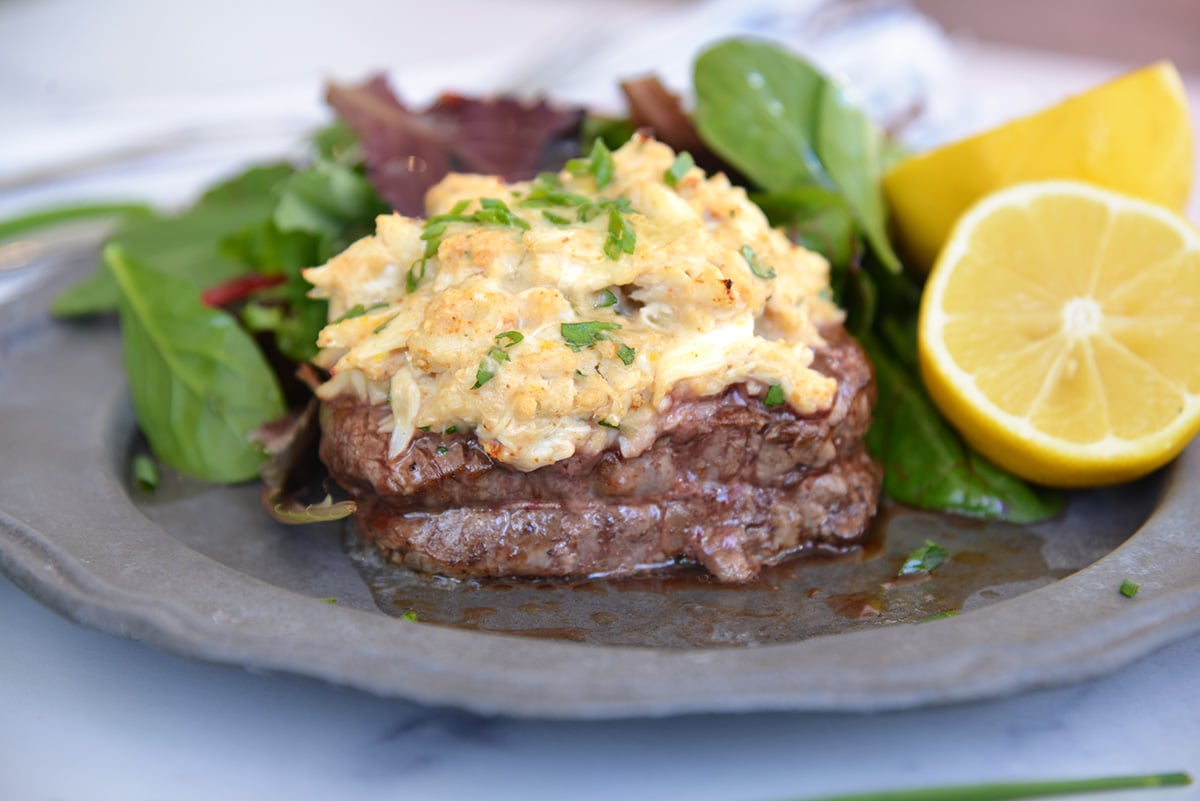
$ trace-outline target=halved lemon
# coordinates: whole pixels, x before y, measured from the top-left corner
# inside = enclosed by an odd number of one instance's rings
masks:
[[[931,266],[957,218],[982,196],[1019,182],[1050,179],[1082,180],[1183,211],[1191,188],[1195,142],[1186,94],[1178,72],[1169,62],[1159,62],[1128,73],[1039,112],[900,162],[884,176],[883,187],[891,212],[897,245],[911,268],[922,274]]]
[[[1080,182],[1049,181],[1021,184],[990,195],[969,210],[956,225],[925,286],[921,304],[918,341],[922,376],[935,403],[976,449],[1009,471],[1040,484],[1065,487],[1093,486],[1126,481],[1152,471],[1177,455],[1200,429],[1200,232],[1169,209]]]

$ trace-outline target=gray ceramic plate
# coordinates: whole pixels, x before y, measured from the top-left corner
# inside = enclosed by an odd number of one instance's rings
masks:
[[[383,566],[344,544],[339,526],[290,529],[271,523],[258,508],[256,488],[208,486],[168,472],[154,495],[129,486],[130,455],[141,447],[123,383],[118,331],[113,320],[57,324],[44,312],[51,297],[94,259],[94,249],[59,246],[0,279],[0,567],[28,592],[74,620],[196,658],[311,676],[389,696],[514,715],[577,718],[752,710],[875,710],[980,698],[1095,676],[1200,629],[1200,494],[1200,449],[1194,447],[1160,475],[1126,488],[1073,496],[1063,519],[1023,530],[893,510],[870,547],[855,559],[789,564],[750,588],[720,588],[688,575],[620,582],[465,585],[423,579]],[[894,579],[905,552],[930,536],[950,551],[948,563],[924,582]],[[1117,591],[1127,576],[1142,586],[1132,600]],[[420,623],[399,617],[413,610]]]

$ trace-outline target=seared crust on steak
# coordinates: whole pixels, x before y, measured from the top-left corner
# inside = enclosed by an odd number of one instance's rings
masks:
[[[359,503],[354,525],[361,539],[382,549],[391,560],[422,570],[460,576],[575,576],[628,573],[685,559],[700,563],[722,581],[751,581],[763,566],[804,550],[842,550],[861,542],[877,504],[882,473],[861,444],[875,399],[872,371],[861,349],[840,326],[823,331],[827,346],[816,350],[813,368],[839,381],[834,406],[825,414],[801,417],[785,405],[769,407],[737,385],[718,396],[675,400],[661,422],[662,435],[651,448],[631,459],[609,450],[596,457],[573,457],[530,472],[520,472],[492,459],[471,435],[426,433],[416,437],[396,459],[388,460],[389,435],[378,428],[389,412],[344,395],[323,405],[321,457],[333,476]]]

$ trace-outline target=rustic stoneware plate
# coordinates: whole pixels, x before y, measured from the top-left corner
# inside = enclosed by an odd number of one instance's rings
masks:
[[[863,552],[838,559],[805,559],[774,569],[751,587],[724,588],[686,571],[664,577],[611,581],[467,584],[424,578],[382,564],[348,542],[339,524],[292,529],[272,523],[259,508],[256,486],[216,487],[165,471],[159,490],[148,494],[129,481],[131,457],[144,449],[129,407],[115,319],[57,323],[45,311],[54,294],[95,263],[95,241],[72,245],[60,237],[0,274],[0,568],[33,596],[75,621],[190,657],[310,676],[384,695],[520,716],[588,718],[759,710],[877,710],[982,698],[1086,678],[1111,670],[1200,628],[1200,453],[1194,446],[1165,471],[1128,487],[1072,495],[1061,519],[1024,529],[889,508]],[[928,538],[947,548],[949,560],[931,576],[897,579],[905,554]],[[1135,598],[1117,590],[1127,577],[1141,584]]]

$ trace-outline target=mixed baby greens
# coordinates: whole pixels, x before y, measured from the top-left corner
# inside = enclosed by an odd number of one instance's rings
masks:
[[[372,229],[375,215],[394,209],[417,216],[426,188],[450,170],[496,173],[510,179],[540,177],[526,200],[561,218],[608,215],[612,259],[630,251],[635,237],[622,208],[583,208],[546,174],[561,167],[606,179],[605,143],[582,149],[595,135],[614,148],[630,135],[637,120],[659,112],[631,102],[631,118],[614,120],[512,100],[476,101],[448,96],[421,114],[405,108],[380,78],[358,87],[333,87],[328,97],[342,118],[314,138],[311,164],[257,167],[210,190],[183,213],[163,215],[140,213],[127,216],[106,247],[100,269],[57,299],[53,310],[63,318],[117,310],[121,322],[129,384],[140,424],[157,457],[177,469],[210,481],[233,482],[253,478],[263,459],[250,434],[299,400],[287,366],[314,356],[316,336],[326,319],[326,304],[308,297],[300,269],[321,263]],[[879,177],[895,147],[836,84],[807,63],[770,44],[735,40],[716,45],[698,57],[694,77],[695,108],[689,121],[674,108],[665,111],[686,124],[655,133],[682,152],[665,180],[678,179],[693,163],[727,171],[792,238],[830,258],[835,299],[848,310],[848,326],[868,351],[876,370],[880,398],[867,446],[885,466],[885,493],[898,502],[926,508],[1026,523],[1057,513],[1062,498],[1024,484],[974,454],[935,411],[920,382],[914,358],[918,281],[908,276],[890,243]],[[444,225],[465,215],[460,208],[424,226],[434,252]],[[584,348],[610,332],[564,330],[564,340]],[[756,274],[769,281],[771,270],[752,251],[742,254]],[[410,289],[424,277],[424,259],[409,276]],[[491,362],[480,366],[478,384],[495,374]],[[660,88],[640,97],[675,99]],[[495,364],[508,355],[498,342]],[[505,208],[475,212],[503,216]]]

